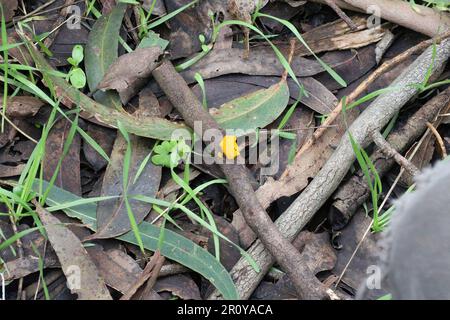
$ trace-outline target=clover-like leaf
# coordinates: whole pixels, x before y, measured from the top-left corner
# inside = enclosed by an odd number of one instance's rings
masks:
[[[173,168],[177,166],[181,160],[186,160],[189,155],[192,149],[186,144],[184,140],[172,140],[170,141],[164,141],[159,145],[154,148],[155,155],[152,157],[152,161],[154,164],[164,166],[169,168]]]
[[[80,45],[75,45],[72,50],[72,57],[71,57],[67,59],[69,63],[75,67],[76,67],[83,61],[84,57],[84,51],[82,46]]]
[[[84,72],[81,68],[75,67],[77,68],[72,69],[69,74],[69,78],[71,83],[75,88],[79,89],[83,88],[86,84],[86,77]]]

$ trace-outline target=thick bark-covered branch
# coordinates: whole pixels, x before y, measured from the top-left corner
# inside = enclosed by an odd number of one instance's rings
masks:
[[[387,138],[387,142],[395,148],[398,152],[403,153],[411,146],[413,142],[423,134],[427,128],[427,122],[431,122],[435,120],[440,112],[450,103],[450,87],[426,103],[407,120],[405,124],[398,126]],[[347,181],[340,186],[333,196],[333,202],[330,212],[330,220],[333,230],[339,230],[346,226],[348,222],[359,207],[368,199],[370,191],[363,173],[360,170]],[[395,163],[394,159],[390,158],[386,158],[381,150],[376,149],[370,157],[380,177],[384,176],[392,167]]]
[[[402,89],[389,92],[381,95],[356,119],[348,130],[356,141],[364,148],[370,143],[373,132],[381,130],[398,111],[418,92],[418,88],[410,85],[424,81],[428,69],[432,66],[432,74],[440,73],[450,55],[450,40],[446,39],[437,48],[437,54],[433,62],[433,49],[429,48],[391,84]],[[355,159],[352,146],[346,134],[335,151],[314,179],[308,186],[276,222],[281,233],[287,238],[292,241],[312,217],[320,208],[330,196],[341,182]],[[259,239],[247,251],[257,260],[263,271],[257,274],[249,265],[245,259],[241,259],[232,270],[232,276],[236,283],[241,298],[248,298],[274,262],[274,260]],[[220,296],[215,292],[210,298],[217,298]]]
[[[334,0],[335,4],[341,8],[371,14],[380,14],[381,18],[426,35],[432,37],[445,32],[450,28],[450,15],[446,12],[441,12],[425,6],[415,5],[415,11],[409,2],[400,0]],[[311,1],[326,4],[328,4],[327,0],[309,0]]]

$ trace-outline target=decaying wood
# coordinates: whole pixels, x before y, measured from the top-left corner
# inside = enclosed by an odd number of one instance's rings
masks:
[[[260,238],[270,256],[272,255],[289,276],[293,282],[300,297],[307,299],[322,298],[326,297],[325,289],[306,266],[302,262],[301,255],[293,245],[279,231],[257,199],[251,184],[247,176],[247,169],[244,165],[230,164],[222,164],[221,168],[227,178],[230,189],[244,215],[245,220]],[[204,110],[200,102],[187,85],[185,81],[176,71],[171,62],[165,61],[152,72],[154,77],[173,105],[182,115],[188,125],[199,130],[198,135],[202,138],[206,130],[214,129],[223,132],[209,113]],[[194,125],[197,120],[203,124],[201,129]]]
[[[357,49],[379,41],[383,38],[390,24],[384,24],[377,28],[372,28],[345,34],[333,37],[328,37],[320,40],[312,39],[312,41],[308,42],[308,45],[315,54],[325,52],[336,50]],[[303,56],[311,55],[311,53],[308,49],[301,45],[299,47],[296,51],[296,55]]]
[[[388,92],[380,95],[353,123],[348,130],[352,135],[356,142],[364,148],[371,142],[373,132],[381,130],[400,109],[405,104],[418,92],[418,88],[410,85],[410,84],[423,82],[430,66],[433,74],[441,72],[443,67],[450,55],[450,40],[446,39],[437,46],[437,53],[433,66],[433,48],[429,48],[395,80],[392,86],[401,87],[402,91]],[[305,225],[330,196],[341,182],[354,161],[354,152],[349,139],[344,137],[339,144],[335,151],[314,179],[284,213],[276,220],[276,224],[283,235],[291,241],[295,238]],[[240,259],[231,272],[241,298],[248,298],[274,262],[273,258],[258,239],[247,252],[256,260],[263,271],[256,273],[245,259]],[[209,298],[216,299],[221,296],[215,291]]]
[[[426,123],[437,118],[441,110],[450,103],[450,89],[447,89],[429,101],[409,118],[406,123],[395,128],[393,132],[387,137],[387,142],[399,152],[402,153],[406,151],[408,147],[424,133],[427,127]],[[330,221],[334,230],[340,230],[345,226],[356,211],[369,197],[369,188],[362,172],[360,170],[347,181],[341,185],[337,191],[333,196],[333,202],[330,213]],[[375,167],[380,177],[384,176],[392,167],[395,162],[393,159],[385,157],[381,150],[375,150],[371,156],[371,160]]]
[[[409,2],[400,0],[335,0],[336,5],[343,9],[348,9],[353,11],[362,12],[370,14],[379,13],[381,18],[426,35],[432,37],[445,32],[450,28],[450,16],[444,12],[440,12],[431,8],[419,5],[415,5],[415,9],[411,6]],[[326,4],[327,0],[309,0],[311,1]]]

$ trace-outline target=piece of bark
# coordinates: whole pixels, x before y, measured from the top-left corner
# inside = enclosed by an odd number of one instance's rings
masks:
[[[379,130],[387,124],[394,114],[418,92],[418,88],[409,85],[413,83],[421,83],[425,78],[428,68],[433,75],[441,72],[450,55],[450,40],[445,39],[436,47],[436,55],[434,60],[433,48],[429,48],[406,70],[394,82],[391,86],[400,86],[403,90],[390,92],[381,95],[356,119],[348,130],[359,145],[364,148],[371,142],[372,131]],[[355,157],[349,138],[344,138],[315,178],[283,214],[277,219],[276,224],[285,237],[292,241],[305,225],[330,196],[341,182],[354,161]],[[245,259],[241,259],[232,270],[231,274],[241,298],[247,298],[256,287],[275,260],[258,239],[247,252],[256,260],[263,271],[256,273]],[[220,296],[217,291],[208,298],[217,300]]]

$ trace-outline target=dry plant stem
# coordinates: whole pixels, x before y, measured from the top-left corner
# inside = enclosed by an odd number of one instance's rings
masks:
[[[248,224],[260,238],[264,246],[290,277],[300,297],[306,299],[316,299],[326,297],[325,290],[309,269],[302,262],[301,255],[291,242],[284,238],[259,202],[247,177],[247,170],[245,166],[234,164],[222,164],[221,168],[227,178],[229,186]],[[202,124],[202,128],[198,135],[203,138],[205,130],[218,130],[222,131],[217,123],[208,112],[204,110],[200,102],[190,89],[183,78],[178,74],[173,66],[169,61],[165,61],[153,71],[153,76],[174,106],[181,114],[188,125],[193,128],[199,128],[193,124],[199,120]]]
[[[427,122],[427,126],[435,137],[440,149],[442,159],[445,159],[447,156],[446,147],[445,149],[445,144],[441,136],[435,127],[431,123]]]
[[[408,1],[398,0],[335,0],[336,5],[343,9],[349,9],[349,10],[372,14],[374,9],[380,14],[381,18],[426,35],[430,37],[434,37],[440,33],[446,32],[450,27],[450,16],[445,12],[441,12],[425,6],[415,5],[419,12],[414,10]],[[327,3],[327,0],[309,0],[311,1],[321,3]]]
[[[136,45],[137,46],[140,42],[140,40],[136,31],[136,27],[135,29],[134,27],[131,20],[130,15],[126,14],[124,19],[126,26],[128,30],[126,31],[131,33],[131,36]]]
[[[153,286],[155,285],[156,281],[160,275],[161,269],[165,261],[165,257],[164,256],[158,255],[157,260],[153,269],[151,273],[151,275],[146,284],[141,295],[143,297],[151,296],[151,291],[153,291]],[[159,254],[159,250],[158,253]]]
[[[334,0],[325,0],[326,4],[333,9],[338,16],[347,23],[347,24],[353,31],[358,29],[356,28],[358,28],[356,24],[345,14],[340,7],[336,5],[336,1]]]
[[[402,167],[412,175],[415,176],[419,173],[419,169],[404,157],[388,143],[379,131],[375,131],[372,136],[374,142],[386,156],[392,158]]]
[[[310,184],[281,216],[275,222],[282,234],[291,241],[296,237],[306,224],[332,194],[347,173],[355,158],[352,146],[346,134],[335,151]],[[348,130],[352,135],[356,142],[364,148],[370,143],[373,132],[381,130],[389,121],[418,91],[417,87],[409,85],[423,82],[426,74],[432,63],[433,49],[430,47],[393,82],[392,86],[403,88],[399,90],[388,92],[379,96],[353,123]],[[248,298],[274,262],[274,260],[261,241],[257,240],[247,252],[256,259],[262,270],[259,274],[253,271],[245,259],[240,259],[231,272],[232,276],[236,281],[236,286],[241,298]],[[431,73],[436,74],[441,71],[450,55],[450,40],[445,40],[437,47],[437,54]],[[221,295],[215,292],[209,298],[217,298]]]
[[[59,32],[61,24],[63,24],[66,19],[68,13],[68,9],[74,2],[74,0],[66,0],[63,7],[60,12],[60,14],[53,24],[51,30],[55,30],[54,32],[49,34],[47,38],[44,40],[44,44],[48,49],[52,44],[53,42],[56,38]]]
[[[426,122],[433,121],[437,118],[439,113],[450,103],[450,87],[430,100],[411,116],[408,119],[404,125],[400,125],[391,132],[387,138],[388,143],[394,147],[397,152],[404,153],[427,129]],[[356,211],[367,199],[370,191],[363,173],[360,170],[347,181],[339,186],[339,188],[333,196],[333,202],[330,214],[330,221],[334,230],[339,230],[346,226],[348,222]],[[380,177],[384,176],[392,167],[395,162],[391,157],[387,159],[380,150],[376,150],[371,154],[370,158],[376,169]]]

